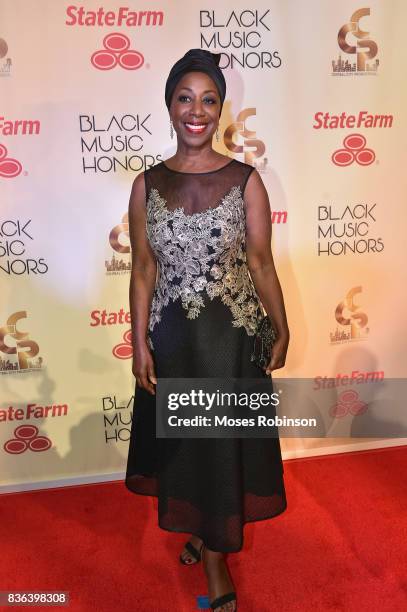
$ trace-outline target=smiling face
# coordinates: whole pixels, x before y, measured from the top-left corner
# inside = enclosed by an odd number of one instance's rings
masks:
[[[170,115],[178,138],[189,144],[201,144],[212,137],[218,127],[221,104],[221,100],[215,83],[207,74],[202,72],[193,71],[185,74],[177,84],[171,100]]]

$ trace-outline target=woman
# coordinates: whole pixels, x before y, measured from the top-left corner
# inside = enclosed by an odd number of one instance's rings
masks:
[[[252,166],[217,153],[212,147],[226,93],[226,83],[219,65],[220,54],[192,48],[172,67],[166,83],[165,96],[171,127],[177,134],[177,149],[174,156],[140,173],[134,181],[129,204],[129,223],[132,252],[132,272],[130,284],[130,303],[134,354],[133,371],[136,381],[135,404],[125,484],[132,492],[158,497],[158,523],[162,529],[192,534],[180,556],[181,563],[190,564],[203,560],[211,608],[219,612],[236,610],[236,593],[223,554],[242,550],[244,523],[274,517],[287,508],[279,438],[267,439],[164,439],[155,437],[155,387],[158,378],[263,377],[284,366],[289,339],[284,303],[271,252],[271,222],[268,196],[259,174]],[[261,303],[274,322],[278,334],[266,372],[251,362],[254,335],[262,314]]]

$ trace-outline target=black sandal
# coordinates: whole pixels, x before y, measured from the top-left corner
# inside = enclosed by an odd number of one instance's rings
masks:
[[[201,556],[203,545],[203,541],[202,543],[199,551],[190,541],[187,541],[184,547],[195,559],[195,561],[187,561],[183,559],[182,554],[181,554],[179,558],[181,563],[185,565],[192,565],[201,561]]]
[[[236,601],[236,594],[233,590],[233,592],[228,593],[217,598],[211,602],[210,601],[210,606],[212,610],[214,610],[219,607],[231,601]],[[235,607],[235,610],[237,610],[237,607]]]
[[[236,601],[235,611],[237,611],[237,602],[236,593],[237,592],[234,591],[227,593],[216,598],[211,602],[209,602],[210,608],[213,610],[224,605],[225,604],[232,601]],[[201,557],[202,555],[203,545],[202,547],[201,545]]]

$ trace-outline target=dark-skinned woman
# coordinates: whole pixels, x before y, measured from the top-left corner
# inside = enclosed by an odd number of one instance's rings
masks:
[[[129,227],[132,252],[132,270],[129,293],[133,340],[133,373],[136,379],[135,402],[125,484],[134,493],[158,497],[158,525],[164,530],[191,534],[180,555],[180,561],[186,565],[202,561],[211,608],[217,612],[231,612],[237,609],[237,591],[226,563],[226,554],[242,550],[244,523],[275,517],[287,508],[279,438],[156,438],[155,391],[158,378],[255,378],[270,376],[272,371],[285,365],[289,334],[282,292],[271,253],[271,219],[268,195],[259,173],[250,165],[215,152],[212,145],[213,137],[219,137],[219,122],[226,93],[226,83],[219,65],[220,55],[199,49],[191,49],[173,65],[166,81],[165,100],[170,116],[170,128],[177,136],[176,154],[139,174],[134,181],[129,202]],[[277,335],[267,367],[261,370],[251,359],[253,339],[264,311],[273,319]]]

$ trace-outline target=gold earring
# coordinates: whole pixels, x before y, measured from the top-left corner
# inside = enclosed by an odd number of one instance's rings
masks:
[[[172,140],[173,138],[174,133],[172,120],[170,118],[170,136]]]
[[[216,140],[219,141],[219,135],[218,126],[216,129]]]

